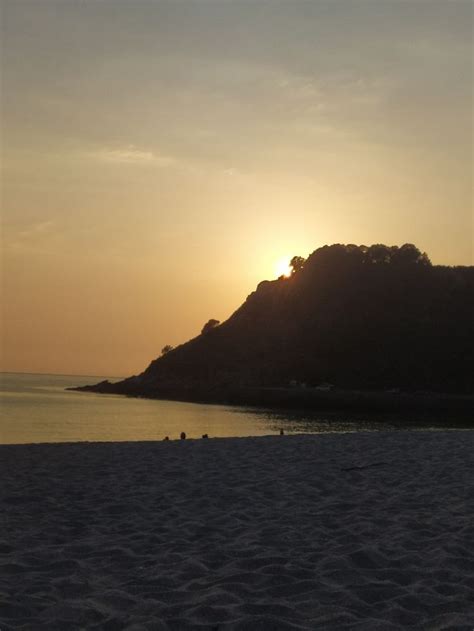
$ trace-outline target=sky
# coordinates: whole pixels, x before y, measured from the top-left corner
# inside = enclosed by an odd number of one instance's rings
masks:
[[[141,372],[166,344],[177,345],[198,334],[208,319],[226,320],[263,279],[275,278],[285,257],[305,256],[324,244],[415,243],[436,264],[473,265],[472,148],[472,3],[468,0],[168,0],[1,0],[1,49],[2,371],[125,376]]]

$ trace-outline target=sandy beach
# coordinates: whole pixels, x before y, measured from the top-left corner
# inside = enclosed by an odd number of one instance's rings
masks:
[[[474,627],[474,433],[470,431],[306,435],[132,443],[87,443],[1,446],[0,629],[49,630],[92,629],[141,631],[201,629],[246,631],[300,629],[375,629],[470,630]]]

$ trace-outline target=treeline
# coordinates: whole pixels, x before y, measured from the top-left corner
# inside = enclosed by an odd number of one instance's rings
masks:
[[[399,268],[416,266],[432,266],[427,254],[421,252],[415,245],[407,243],[402,246],[387,246],[383,244],[375,244],[369,247],[364,245],[359,246],[352,244],[347,245],[337,244],[329,246],[324,246],[318,249],[309,256],[307,260],[299,256],[292,257],[291,265],[294,274],[303,270],[301,269],[324,264],[329,264],[335,267],[345,266],[378,265],[391,265]]]

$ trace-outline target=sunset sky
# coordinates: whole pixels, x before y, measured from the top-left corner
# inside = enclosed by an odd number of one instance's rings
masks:
[[[142,371],[165,344],[177,345],[198,334],[207,319],[226,320],[261,280],[275,278],[280,261],[296,254],[305,256],[321,245],[335,243],[414,243],[437,264],[473,264],[472,167],[472,6],[471,0],[333,0],[327,1],[165,0],[2,0],[2,275],[2,370],[124,376]]]

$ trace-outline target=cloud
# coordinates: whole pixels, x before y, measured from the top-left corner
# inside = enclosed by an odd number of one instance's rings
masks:
[[[51,232],[54,226],[54,222],[50,220],[32,224],[25,229],[18,232],[18,236],[22,239],[26,239],[35,238],[39,236],[45,235]]]
[[[100,161],[113,164],[128,164],[140,166],[144,166],[167,167],[175,164],[176,160],[172,157],[155,153],[151,151],[147,151],[139,149],[133,145],[129,145],[126,147],[111,149],[105,148],[94,153],[93,156]]]
[[[57,231],[54,221],[50,221],[35,222],[20,229],[14,226],[6,227],[2,236],[5,249],[14,253],[34,252],[43,253],[50,251],[52,242],[57,247],[57,240],[61,238]]]

